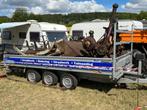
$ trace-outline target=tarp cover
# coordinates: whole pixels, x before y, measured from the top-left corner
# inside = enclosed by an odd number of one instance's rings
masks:
[[[11,23],[4,23],[0,24],[0,29],[4,29],[11,28],[24,25],[30,24],[30,22],[13,22]]]

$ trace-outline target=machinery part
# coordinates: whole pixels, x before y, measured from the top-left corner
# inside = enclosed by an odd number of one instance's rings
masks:
[[[30,51],[30,49],[31,49],[27,40],[26,41],[26,45]]]
[[[29,69],[28,71],[27,69],[27,73],[26,76],[28,81],[32,83],[36,83],[40,81],[41,80],[41,76],[37,71],[33,69]]]
[[[97,48],[97,54],[105,56],[103,55],[105,55],[110,52],[108,52],[109,49],[112,45],[112,41],[113,31],[114,23],[116,23],[117,22],[116,17],[116,13],[118,6],[118,4],[114,4],[113,7],[112,13],[110,18],[110,22],[108,28],[105,29],[105,34],[104,34],[102,39],[98,41],[97,40],[97,44],[100,46]]]
[[[102,45],[101,48],[97,49],[97,51],[96,51],[99,56],[103,56],[107,55],[108,51],[109,51],[105,45]]]
[[[18,53],[21,55],[25,56],[27,54],[24,53],[18,48],[14,45],[13,44],[13,49]]]
[[[65,75],[61,76],[61,86],[65,87],[67,89],[75,89],[78,84],[78,81],[76,77],[70,74],[63,74]]]
[[[42,83],[48,86],[55,85],[58,83],[58,79],[57,75],[56,75],[53,73],[49,71],[45,71],[43,74],[42,79]]]
[[[90,30],[89,33],[90,37],[94,37],[94,31]]]
[[[147,59],[146,59],[142,61],[142,72],[145,78],[146,76],[147,78]]]
[[[6,75],[0,75],[0,79],[7,77]]]
[[[134,54],[135,59],[138,60],[144,60],[145,58],[145,54],[142,53],[138,51],[137,50]]]
[[[133,52],[133,63],[135,67],[138,67],[138,60],[142,60],[142,73],[146,78],[147,74],[147,59],[146,59],[144,54],[139,51],[140,50],[135,49]]]

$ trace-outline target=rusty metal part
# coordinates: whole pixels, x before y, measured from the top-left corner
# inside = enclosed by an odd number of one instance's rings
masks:
[[[83,46],[82,42],[80,41],[68,41],[65,40],[61,41],[57,43],[55,43],[52,49],[51,48],[52,52],[50,55],[54,55],[55,53],[55,55],[70,56],[76,56],[74,57],[81,56],[85,56],[86,52],[87,53]]]
[[[107,54],[108,55],[110,53],[109,50],[111,48],[112,44],[113,28],[113,26],[116,21],[116,13],[118,6],[119,5],[115,4],[114,3],[113,8],[111,16],[110,21],[108,28],[105,29],[105,33],[103,37],[100,41],[97,41],[98,46],[97,47],[97,54],[102,55],[103,56]]]
[[[0,79],[7,77],[6,75],[0,75]]]

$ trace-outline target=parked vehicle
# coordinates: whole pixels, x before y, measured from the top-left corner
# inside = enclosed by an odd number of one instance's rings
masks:
[[[8,49],[9,46],[12,45],[18,46],[20,50],[25,51],[23,50],[27,50],[28,46],[33,47],[35,42],[38,48],[44,48],[45,44],[47,47],[49,42],[49,46],[51,46],[53,41],[54,42],[57,41],[61,39],[67,39],[67,28],[63,25],[56,24],[52,23],[42,22],[38,22],[35,20],[29,20],[25,22],[18,22],[4,23],[0,24],[1,34],[0,42],[1,50]],[[12,47],[11,48],[12,50]]]
[[[101,20],[97,21],[93,21],[87,22],[77,23],[72,25],[70,34],[71,34],[73,39],[78,39],[80,37],[84,37],[82,36],[86,37],[89,36],[89,32],[90,30],[94,31],[94,37],[97,42],[101,37],[102,37],[105,32],[105,31],[104,27],[108,27],[109,23],[109,21],[105,20]],[[143,27],[143,23],[139,21],[133,20],[119,20],[118,23],[118,29],[121,30],[128,30],[126,31],[132,30],[132,26],[133,24],[135,28],[137,28],[142,29]]]

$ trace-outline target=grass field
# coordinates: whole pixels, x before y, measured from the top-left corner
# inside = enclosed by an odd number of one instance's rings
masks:
[[[46,87],[41,85],[41,81],[39,84],[33,84],[27,83],[24,78],[17,77],[15,76],[11,76],[11,80],[6,78],[0,79],[0,110],[133,110],[136,105],[136,90],[122,89],[114,88],[110,89],[108,85],[105,85],[97,83],[86,81],[82,81],[78,87],[74,90],[62,90],[58,87]],[[139,101],[141,106],[146,105],[147,103],[147,90],[139,90],[140,96]],[[19,82],[21,81],[25,81],[26,82]]]

